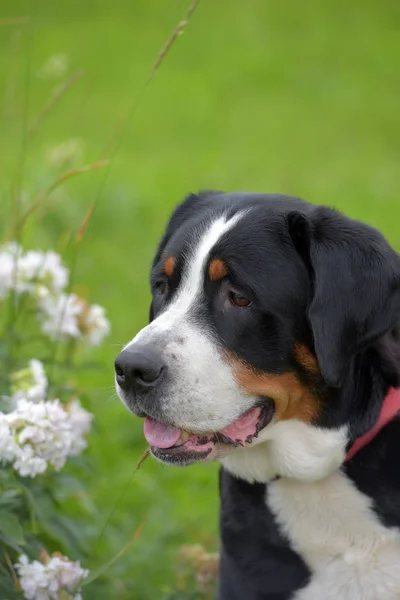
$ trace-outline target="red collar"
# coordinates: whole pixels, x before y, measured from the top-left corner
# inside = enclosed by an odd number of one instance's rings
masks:
[[[350,460],[357,452],[373,440],[378,433],[400,412],[400,389],[391,388],[384,400],[379,418],[375,426],[360,438],[357,439],[351,447],[347,454],[346,461]]]

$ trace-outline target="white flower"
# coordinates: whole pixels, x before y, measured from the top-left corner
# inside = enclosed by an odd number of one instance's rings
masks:
[[[63,598],[69,598],[72,600],[79,600],[81,597],[81,583],[89,576],[89,570],[82,568],[79,562],[74,562],[59,554],[48,558],[44,564],[36,560],[30,561],[26,555],[21,555],[15,567],[19,577],[19,581],[26,600],[58,600],[60,590],[64,592]]]
[[[87,443],[84,436],[90,431],[93,415],[84,409],[82,407],[80,403],[77,399],[75,399],[69,403],[68,407],[69,419],[72,429],[75,433],[71,446],[70,455],[73,456],[80,454],[86,447]]]
[[[47,593],[49,582],[49,577],[45,570],[45,566],[35,560],[30,563],[26,555],[21,555],[18,563],[14,564],[19,575],[21,587],[24,593],[25,598],[29,600],[47,600],[51,597]]]
[[[18,256],[22,254],[22,249],[19,243],[15,241],[12,241],[5,244],[1,247],[1,251],[7,252],[13,256]]]
[[[65,75],[68,70],[69,66],[69,58],[67,54],[63,53],[58,53],[50,56],[41,68],[38,74],[41,78],[46,79],[52,79],[61,77]]]
[[[13,286],[13,280],[12,276],[14,267],[14,262],[12,257],[4,252],[0,252],[0,298],[4,297],[9,291]]]
[[[60,339],[77,338],[81,337],[81,332],[79,328],[78,317],[83,312],[84,306],[82,301],[74,294],[62,294],[59,296],[45,296],[38,301],[42,312],[42,332],[52,339],[56,340]]]
[[[44,261],[44,256],[42,252],[36,251],[28,251],[19,258],[18,265],[18,274],[24,282],[30,283],[36,279],[40,279],[40,272],[42,265]],[[33,290],[34,286],[32,285],[29,287]]]
[[[44,369],[43,365],[40,361],[36,359],[32,359],[29,364],[33,377],[34,385],[28,390],[27,395],[27,399],[33,401],[37,401],[45,398],[48,384],[47,378]]]
[[[37,402],[41,400],[45,399],[47,390],[48,382],[43,365],[39,360],[33,359],[29,363],[29,367],[12,374],[11,379],[11,383],[12,399],[14,403],[18,400],[24,398],[33,402]]]
[[[93,346],[99,346],[110,330],[110,324],[105,315],[105,308],[95,304],[88,306],[84,300],[73,294],[61,294],[60,296],[44,295],[39,300],[39,304],[42,314],[42,332],[52,339],[76,339],[81,338]]]
[[[78,455],[86,446],[85,436],[90,428],[92,416],[82,408],[78,400],[73,400],[69,406],[61,404],[59,400],[32,402],[25,399],[17,400],[16,409],[6,414],[0,412],[0,462],[5,463],[11,463],[14,469],[22,476],[34,477],[43,472],[50,466],[58,470],[62,468],[69,457]]]
[[[19,447],[9,426],[9,424],[0,417],[0,460],[3,464],[5,463],[12,462],[19,453]]]
[[[110,324],[105,315],[105,309],[101,306],[95,304],[90,306],[85,314],[84,324],[80,327],[85,329],[84,330],[85,337],[92,346],[99,346],[103,340],[108,334],[110,330]]]
[[[29,294],[35,300],[43,333],[54,340],[82,339],[92,346],[99,346],[110,330],[110,324],[106,316],[104,308],[96,304],[90,305],[73,293],[68,294],[63,293],[69,282],[69,271],[62,263],[61,257],[56,253],[52,251],[43,252],[34,250],[30,250],[24,253],[19,245],[15,241],[0,247],[0,300],[12,290],[17,294]]]
[[[13,242],[0,248],[0,297],[5,296],[10,290],[14,290],[17,294],[28,293],[35,293],[39,296],[43,294],[43,289],[59,294],[68,284],[69,274],[68,269],[63,265],[60,256],[52,251],[45,252],[35,251],[29,251],[24,254],[20,246],[17,243]]]
[[[57,569],[60,586],[61,587],[71,591],[76,589],[80,584],[83,578],[85,578],[89,575],[89,571],[81,568],[79,562],[74,563],[65,559],[64,557],[60,558],[56,557],[51,560],[55,562],[54,567]]]
[[[31,284],[25,280],[20,268],[20,263],[22,255],[22,249],[16,242],[12,242],[1,247],[0,248],[0,298],[5,296],[10,290],[14,290],[17,293],[29,292],[32,288]]]
[[[19,265],[19,269],[21,273],[21,278],[25,281],[32,281],[40,283],[55,293],[60,293],[67,286],[69,277],[68,269],[62,264],[61,257],[53,251],[42,252],[36,251],[28,251],[20,257]]]
[[[59,294],[68,284],[69,280],[69,271],[62,263],[61,257],[53,251],[48,251],[45,255],[45,260],[42,269],[44,283],[48,277],[51,283],[50,288]]]
[[[45,472],[48,465],[45,459],[35,455],[35,452],[32,446],[27,445],[21,448],[18,448],[13,466],[14,469],[23,477],[34,477]]]

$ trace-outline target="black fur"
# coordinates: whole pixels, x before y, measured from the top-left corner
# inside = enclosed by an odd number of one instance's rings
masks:
[[[295,589],[303,587],[309,580],[309,572],[307,567],[299,556],[292,550],[275,523],[274,519],[265,502],[265,484],[251,484],[233,477],[222,469],[220,476],[220,491],[222,506],[220,522],[222,543],[220,575],[220,598],[232,600],[250,599],[255,600],[287,600]]]
[[[153,290],[152,319],[173,296],[178,285],[186,255],[199,231],[218,214],[226,213],[228,217],[239,211],[247,211],[232,231],[217,243],[210,258],[221,257],[230,265],[229,284],[253,302],[250,311],[222,311],[219,298],[229,283],[208,281],[205,285],[206,304],[192,316],[212,331],[222,346],[256,369],[273,374],[292,372],[319,397],[324,409],[313,424],[332,428],[348,425],[352,438],[360,437],[373,426],[379,415],[383,401],[390,387],[399,387],[400,343],[399,329],[400,309],[400,257],[375,229],[346,217],[331,209],[286,196],[239,193],[205,192],[189,196],[173,213],[154,260],[151,281]],[[221,502],[221,534],[222,538],[220,600],[285,600],[307,583],[310,574],[302,559],[291,549],[288,541],[283,537],[265,503],[265,485],[245,483],[222,471],[220,484]],[[385,526],[400,526],[400,453],[399,449],[400,421],[394,421],[386,427],[372,443],[357,454],[343,469],[361,491],[373,499],[375,509]],[[156,287],[162,275],[163,260],[172,255],[180,257],[166,296],[157,296]],[[294,348],[300,342],[318,358],[320,373],[310,373],[295,359]]]

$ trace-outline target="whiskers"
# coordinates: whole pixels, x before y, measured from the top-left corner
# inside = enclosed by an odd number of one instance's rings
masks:
[[[109,395],[108,397],[103,400],[103,405],[107,405],[111,403],[111,402],[120,401],[118,395],[114,389],[114,392]]]
[[[122,350],[126,345],[126,342],[112,342],[114,343],[110,343],[109,346],[116,347]]]
[[[116,390],[115,385],[108,385],[110,386],[101,387],[96,389],[94,393],[101,395],[100,402],[96,404],[106,405],[117,400],[119,401],[119,398]]]

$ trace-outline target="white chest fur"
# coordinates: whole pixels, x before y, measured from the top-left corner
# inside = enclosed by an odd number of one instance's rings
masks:
[[[326,478],[315,482],[303,482],[285,478],[269,484],[266,501],[294,549],[301,555],[312,571],[312,578],[307,587],[295,594],[293,600],[400,600],[400,534],[398,530],[388,529],[381,524],[372,509],[370,499],[361,493],[343,473],[337,471]]]
[[[382,525],[373,510],[371,500],[360,492],[348,477],[338,469],[344,460],[347,437],[346,430],[323,430],[295,421],[285,421],[269,426],[262,431],[257,444],[251,447],[239,448],[220,461],[233,475],[251,482],[268,483],[266,501],[281,529],[293,547],[303,558],[312,572],[312,578],[307,587],[296,593],[292,600],[400,600],[400,532],[396,529],[388,529]],[[271,481],[277,474],[281,479]]]

